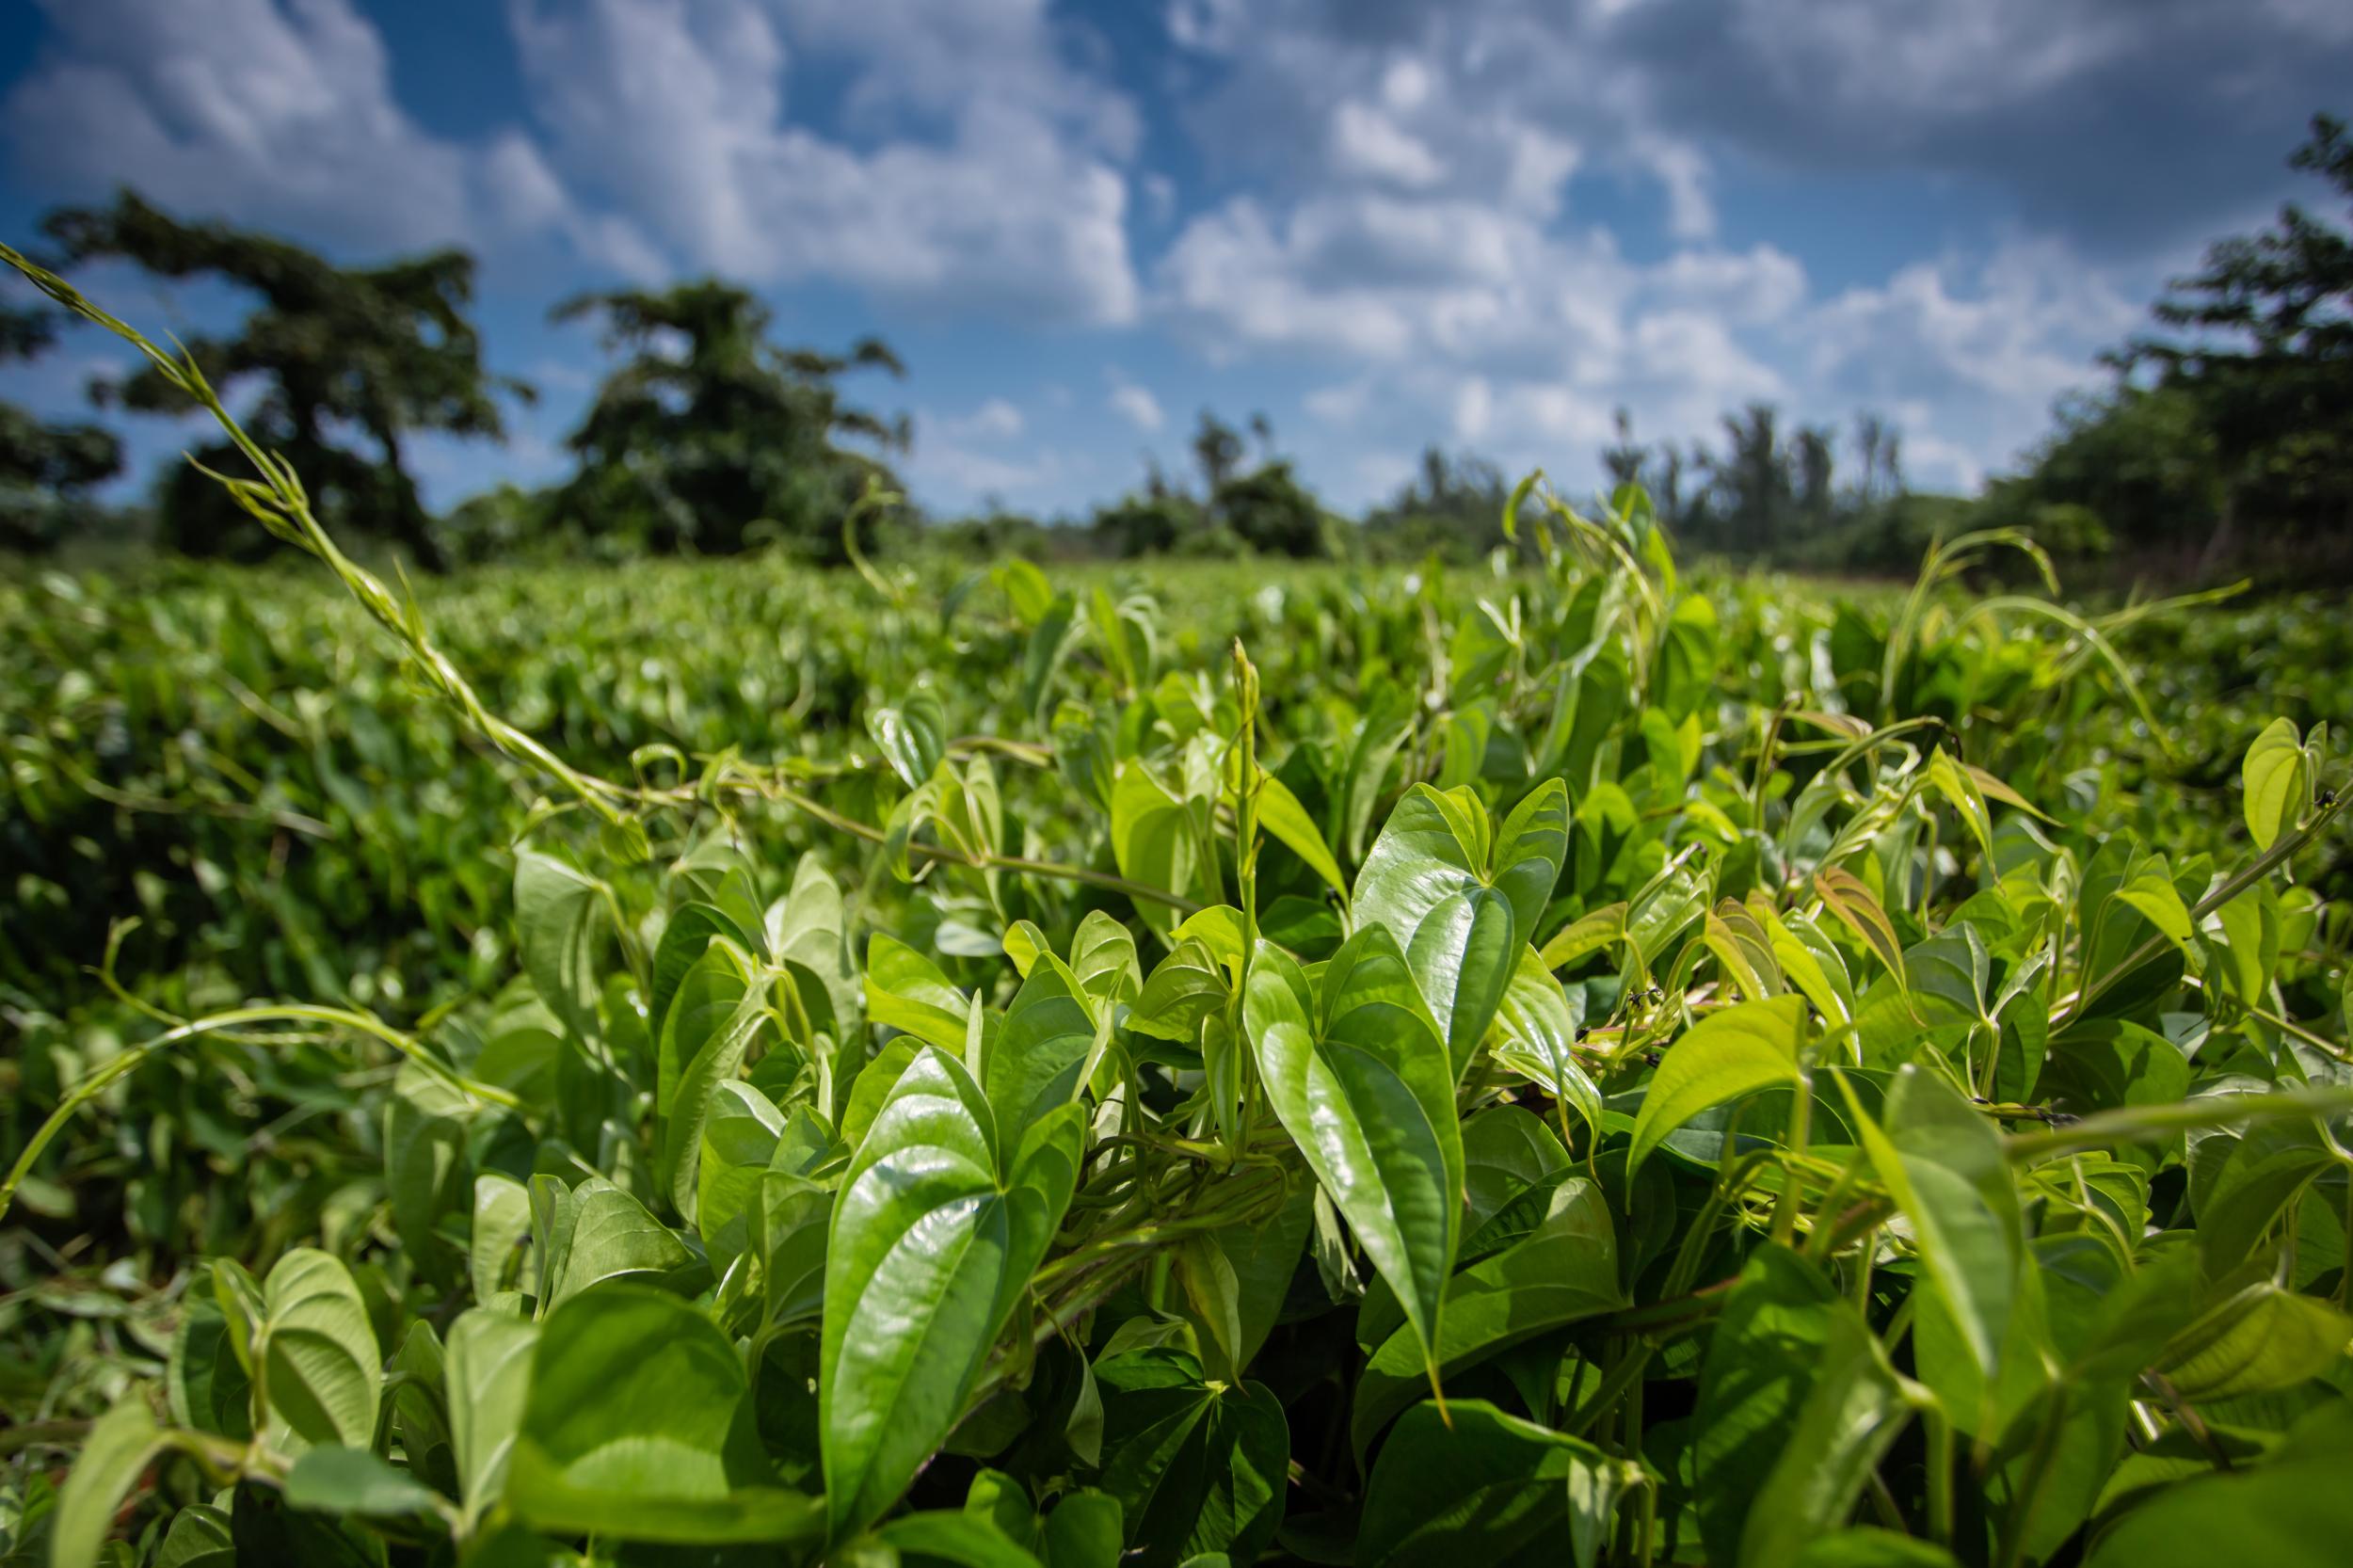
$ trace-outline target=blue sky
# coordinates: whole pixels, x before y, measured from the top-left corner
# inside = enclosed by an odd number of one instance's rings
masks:
[[[502,477],[550,478],[601,361],[591,329],[548,326],[546,307],[578,289],[718,272],[760,287],[788,341],[834,347],[876,331],[910,364],[906,381],[858,386],[869,404],[914,415],[916,497],[941,512],[996,498],[1042,512],[1076,512],[1137,482],[1148,453],[1177,469],[1197,409],[1271,416],[1280,448],[1334,504],[1353,508],[1393,490],[1431,440],[1590,485],[1620,405],[1644,439],[1700,437],[1750,398],[1839,424],[1866,406],[1897,422],[1915,481],[1959,488],[2000,469],[2044,428],[2054,398],[2100,379],[2091,356],[2137,327],[2156,288],[2216,235],[2261,223],[2296,186],[2283,163],[2314,109],[2353,107],[2353,7],[2339,0],[1175,0],[1096,5],[982,0],[0,0],[0,233],[26,242],[46,207],[131,184],[175,210],[271,227],[353,260],[459,243],[482,256],[480,314],[494,366],[540,385],[505,447],[430,442],[418,458],[430,498],[444,503]],[[217,323],[232,300],[94,268],[87,281],[127,316],[154,325]],[[0,395],[63,411],[115,355],[88,336],[0,380]],[[181,437],[154,420],[135,426],[142,462],[161,461]]]

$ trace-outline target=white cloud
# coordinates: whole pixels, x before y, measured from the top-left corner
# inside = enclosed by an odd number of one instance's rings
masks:
[[[1156,432],[1164,427],[1165,418],[1160,404],[1148,389],[1133,383],[1122,382],[1114,386],[1110,395],[1111,406],[1140,431]]]
[[[1757,400],[1784,406],[1790,419],[1840,424],[1861,407],[1897,413],[1924,477],[1958,484],[2002,463],[2044,424],[2052,399],[2088,378],[2091,352],[2127,331],[2138,309],[2056,242],[2015,242],[1980,260],[1920,261],[1874,284],[1817,295],[1799,260],[1776,247],[1683,246],[1652,262],[1627,260],[1607,230],[1568,231],[1505,203],[1360,188],[1353,195],[1313,192],[1281,212],[1256,198],[1238,198],[1189,222],[1155,275],[1160,307],[1217,360],[1249,362],[1303,356],[1351,370],[1302,400],[1320,435],[1306,455],[1332,468],[1384,441],[1409,451],[1435,431],[1519,467],[1538,463],[1576,474],[1612,439],[1615,409],[1629,408],[1641,439],[1707,437],[1724,413]]]
[[[510,130],[475,144],[428,134],[395,101],[384,39],[348,0],[40,0],[52,32],[40,61],[8,95],[4,117],[19,160],[57,188],[92,192],[133,180],[181,210],[289,226],[360,248],[411,249],[438,243],[492,244],[539,231],[559,231],[618,256],[629,243],[621,232],[582,227],[564,188],[525,139]]]
[[[1127,179],[1116,164],[1135,140],[1134,112],[1122,97],[1062,67],[1036,0],[958,7],[744,0],[512,0],[510,10],[535,112],[548,129],[558,164],[637,219],[678,261],[773,283],[834,279],[898,298],[989,306],[1036,316],[1108,325],[1133,317],[1138,295],[1126,240]],[[856,142],[830,139],[790,119],[784,88],[795,49],[845,85],[848,109],[875,130]]]
[[[1362,176],[1408,187],[1431,186],[1444,177],[1447,168],[1435,152],[1380,108],[1355,101],[1343,101],[1335,111],[1332,122],[1332,152],[1336,168],[1343,175]]]
[[[967,415],[943,422],[950,434],[956,437],[998,440],[1009,440],[1020,435],[1025,427],[1024,417],[1016,407],[1003,397],[990,397]]]

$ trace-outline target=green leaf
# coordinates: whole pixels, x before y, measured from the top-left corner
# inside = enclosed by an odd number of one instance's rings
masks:
[[[1302,1176],[1292,1183],[1283,1208],[1256,1226],[1230,1225],[1214,1232],[1214,1238],[1234,1275],[1237,1292],[1238,1339],[1235,1360],[1238,1370],[1246,1370],[1278,1320],[1313,1225],[1315,1183]]]
[[[1450,896],[1430,910],[1414,933],[1407,952],[1408,965],[1447,1041],[1453,1071],[1458,1080],[1481,1040],[1516,972],[1519,952],[1525,951],[1509,904],[1498,891],[1482,887]]]
[[[449,1420],[463,1501],[469,1520],[479,1519],[503,1494],[510,1453],[522,1417],[539,1328],[536,1323],[478,1306],[460,1315],[451,1325],[445,1354],[445,1381],[449,1402]]]
[[[1678,937],[1695,921],[1703,920],[1712,895],[1711,870],[1703,862],[1685,860],[1667,869],[1629,903],[1624,933],[1628,978],[1646,981],[1674,948]]]
[[[866,1005],[872,1021],[912,1034],[921,1041],[955,1052],[962,1052],[968,1024],[968,1000],[928,958],[885,933],[876,932],[869,941],[865,980]]]
[[[568,1233],[554,1262],[552,1284],[542,1305],[552,1308],[602,1281],[636,1276],[664,1279],[696,1267],[697,1260],[678,1236],[629,1193],[601,1177],[588,1176],[572,1192]]]
[[[1842,867],[1824,867],[1814,878],[1815,890],[1826,908],[1852,932],[1881,960],[1902,991],[1910,988],[1902,945],[1889,917],[1866,885],[1852,872]]]
[[[906,1514],[879,1527],[866,1539],[888,1554],[888,1561],[923,1568],[943,1564],[947,1568],[1038,1568],[1038,1559],[982,1516],[961,1512],[933,1511]],[[853,1564],[863,1560],[854,1545],[842,1558]]]
[[[709,938],[701,956],[689,966],[677,986],[657,1039],[656,1111],[664,1119],[677,1111],[680,1086],[690,1065],[713,1040],[744,1026],[742,1019],[747,998],[758,1003],[760,965],[747,949],[724,936]]]
[[[1949,753],[1940,748],[1931,754],[1927,772],[1928,782],[1956,808],[1989,864],[1993,858],[1993,825],[1983,792],[1974,777],[1961,767]]]
[[[1875,1170],[1909,1223],[1923,1266],[1978,1367],[1991,1374],[1997,1367],[2025,1247],[2016,1192],[1998,1134],[1988,1120],[1946,1083],[1913,1065],[1897,1070],[1884,1103],[1884,1128],[1871,1119],[1842,1075],[1840,1080],[1857,1131]]]
[[[1273,776],[1260,769],[1257,806],[1258,822],[1263,830],[1289,848],[1335,891],[1347,896],[1347,883],[1323,836],[1289,787]]]
[[[806,996],[808,980],[813,980],[829,1001],[830,1028],[841,1042],[862,1045],[863,980],[849,945],[845,904],[840,887],[812,852],[800,857],[789,893],[767,910],[764,919],[768,949],[774,959],[786,966]],[[833,1084],[835,1099],[820,1111],[831,1115],[848,1090],[846,1080]]]
[[[1083,1130],[1083,1115],[1072,1105],[1039,1121],[1010,1159],[1002,1159],[995,1117],[980,1087],[957,1060],[935,1047],[920,1052],[895,1084],[842,1177],[833,1212],[826,1265],[820,1379],[820,1424],[830,1535],[846,1540],[886,1512],[954,1424],[990,1346],[1037,1265],[1073,1190]]]
[[[1196,1038],[1200,1018],[1225,1006],[1231,989],[1228,972],[1207,944],[1196,936],[1181,937],[1147,978],[1127,1018],[1126,1027],[1139,1034],[1188,1045]]]
[[[1803,1544],[1794,1561],[1794,1568],[1961,1568],[1958,1559],[1937,1544],[1877,1527],[1854,1526],[1816,1536]]]
[[[1075,1101],[1082,1086],[1081,1076],[1097,1032],[1078,977],[1052,955],[1043,955],[1016,994],[999,1031],[985,1045],[979,1074],[1001,1139],[1017,1141],[1030,1126],[1056,1108]]]
[[[286,1254],[271,1271],[263,1287],[264,1315],[255,1349],[263,1369],[258,1391],[266,1399],[274,1446],[292,1455],[312,1445],[373,1446],[380,1395],[382,1357],[363,1298],[343,1262],[325,1252],[301,1247]]]
[[[1103,1492],[1084,1489],[1065,1494],[1045,1518],[1041,1557],[1046,1568],[1117,1568],[1123,1553],[1125,1536],[1123,1512],[1116,1498]]]
[[[232,1345],[232,1328],[215,1292],[192,1287],[173,1337],[167,1371],[167,1390],[171,1418],[178,1426],[243,1441],[251,1437],[250,1404],[249,1348],[242,1343]]]
[[[1187,898],[1201,892],[1199,864],[1202,827],[1187,805],[1139,760],[1129,759],[1120,762],[1112,786],[1110,817],[1111,841],[1120,874],[1128,880]],[[1149,929],[1165,936],[1176,925],[1176,912],[1158,900],[1138,900],[1135,905],[1138,916]]]
[[[917,788],[931,776],[947,752],[947,718],[937,694],[928,687],[914,692],[900,707],[871,710],[867,716],[867,729],[899,778],[910,789]]]
[[[475,1176],[469,1252],[469,1276],[474,1298],[481,1302],[512,1286],[511,1274],[520,1262],[520,1250],[532,1232],[529,1192],[523,1185],[498,1172],[482,1172]]]
[[[413,1266],[427,1279],[445,1284],[455,1277],[455,1258],[437,1232],[440,1218],[462,1205],[470,1173],[465,1145],[466,1127],[473,1106],[463,1095],[411,1063],[403,1064],[385,1106],[383,1123],[385,1180],[395,1231]]]
[[[1066,593],[1056,596],[1036,623],[1025,651],[1022,672],[1022,708],[1033,717],[1040,713],[1053,676],[1068,648],[1076,609],[1074,598]]]
[[[1325,968],[1319,995],[1289,957],[1262,941],[1250,974],[1245,999],[1246,1026],[1271,1105],[1401,1304],[1433,1380],[1444,1298],[1461,1226],[1464,1164],[1451,1067],[1445,1046],[1422,1011],[1406,963],[1387,927],[1376,924],[1360,929]]]
[[[2154,1369],[2165,1377],[2184,1400],[2201,1402],[2283,1391],[2328,1371],[2353,1344],[2353,1321],[2317,1300],[2289,1291],[2263,1277],[2226,1296],[2172,1338],[2156,1359]]]
[[[1746,1003],[1708,1016],[1668,1048],[1644,1093],[1635,1122],[1628,1158],[1628,1171],[1636,1170],[1668,1134],[1702,1112],[1769,1086],[1802,1084],[1799,1055],[1806,1014],[1803,997],[1788,995]]]
[[[2312,782],[2309,774],[2309,760],[2297,728],[2288,718],[2275,718],[2249,746],[2242,766],[2244,817],[2258,851],[2267,851],[2281,834],[2295,828],[2311,798]]]
[[[1749,1511],[1737,1560],[1747,1568],[1789,1568],[1819,1536],[1848,1520],[1870,1477],[1899,1434],[1909,1411],[1882,1350],[1866,1326],[1850,1313],[1836,1314],[1825,1354],[1778,1461],[1763,1484],[1768,1505]]]
[[[434,1491],[367,1449],[330,1446],[312,1448],[294,1462],[282,1487],[288,1506],[304,1511],[346,1515],[396,1518],[434,1512],[440,1501]]]
[[[1785,1560],[1805,1539],[1843,1521],[1840,1494],[1849,1506],[1865,1480],[1855,1460],[1883,1445],[1893,1383],[1880,1370],[1868,1328],[1821,1274],[1787,1248],[1769,1243],[1751,1253],[1710,1338],[1702,1372],[1691,1458],[1695,1475],[1707,1478],[1693,1497],[1708,1561],[1746,1564],[1756,1550]],[[1841,1413],[1856,1418],[1853,1427],[1837,1428]]]
[[[1204,1382],[1198,1362],[1179,1350],[1162,1345],[1108,1356],[1096,1368],[1105,1401],[1103,1489],[1121,1504],[1131,1550],[1122,1560],[1138,1568],[1169,1568],[1203,1554],[1217,1553],[1241,1564],[1256,1561],[1283,1519],[1290,1436],[1281,1402],[1257,1382],[1218,1388]]]
[[[2213,1180],[2193,1183],[2200,1249],[2209,1273],[2218,1277],[2231,1272],[2262,1243],[2278,1219],[2314,1179],[2343,1162],[2336,1142],[2316,1119],[2257,1124],[2228,1143],[2228,1154]],[[2201,1145],[2201,1154],[2218,1145],[2211,1141]]]
[[[1596,1145],[1601,1136],[1603,1107],[1600,1091],[1575,1057],[1574,1048],[1582,1021],[1582,993],[1575,1004],[1535,949],[1524,946],[1490,1030],[1490,1049],[1500,1064],[1533,1080],[1577,1114]]]
[[[690,902],[671,913],[655,948],[648,1005],[647,1031],[657,1042],[663,1038],[668,1012],[686,975],[702,957],[713,937],[723,937],[745,952],[753,948],[755,938],[737,920],[713,904]]]
[[[1081,920],[1072,940],[1070,968],[1084,994],[1096,1000],[1098,1013],[1105,1004],[1135,1001],[1143,978],[1135,940],[1125,925],[1100,910],[1090,910]]]
[[[93,1425],[58,1494],[51,1537],[50,1568],[96,1568],[102,1547],[111,1532],[117,1512],[165,1444],[149,1408],[136,1396],[124,1400]]]
[[[1542,1219],[1523,1240],[1465,1269],[1449,1282],[1435,1357],[1440,1377],[1448,1377],[1541,1334],[1627,1304],[1619,1282],[1615,1227],[1599,1189],[1582,1177],[1563,1181],[1550,1192]],[[1426,1386],[1421,1349],[1411,1330],[1402,1327],[1372,1352],[1358,1382],[1352,1413],[1353,1438],[1360,1457],[1384,1425],[1414,1403]]]
[[[1516,1568],[1561,1562],[1563,1536],[1578,1547],[1571,1560],[1590,1565],[1599,1543],[1572,1517],[1572,1500],[1578,1480],[1618,1475],[1625,1464],[1584,1442],[1501,1411],[1484,1400],[1459,1400],[1444,1406],[1423,1401],[1402,1416],[1372,1468],[1358,1534],[1361,1568]]]
[[[1358,875],[1351,909],[1356,925],[1385,925],[1412,960],[1413,970],[1458,1061],[1468,1061],[1516,965],[1518,949],[1537,928],[1566,856],[1568,811],[1566,788],[1555,778],[1538,787],[1491,837],[1486,811],[1467,786],[1444,793],[1419,783],[1405,792],[1375,841]]]
[[[699,1176],[706,1132],[721,1107],[723,1087],[737,1077],[755,1044],[772,1028],[769,976],[758,970],[748,958],[715,943],[712,954],[728,953],[744,962],[744,989],[734,1007],[699,1041],[682,1067],[664,1129],[659,1171],[674,1208],[691,1223],[698,1217]]]
[[[591,1038],[597,1034],[596,1001],[601,984],[595,962],[605,921],[607,891],[602,884],[560,860],[537,851],[523,850],[517,853],[514,892],[519,949],[524,970],[541,1000],[577,1037]]]
[[[746,1210],[786,1128],[786,1115],[759,1090],[738,1080],[722,1080],[712,1115],[705,1128],[698,1175],[695,1224],[715,1272],[723,1275],[746,1247]],[[799,1115],[814,1118],[807,1104],[794,1107]]]
[[[824,1513],[819,1501],[777,1487],[773,1467],[761,1449],[740,1356],[700,1310],[673,1295],[620,1282],[569,1299],[546,1319],[532,1355],[529,1390],[509,1461],[505,1497],[520,1516],[541,1531],[683,1544],[772,1542],[812,1546],[822,1535]]]
[[[900,1034],[887,1042],[859,1073],[840,1118],[839,1132],[842,1144],[853,1150],[857,1149],[901,1076],[921,1049],[928,1048],[915,1034]]]
[[[207,1504],[194,1504],[176,1513],[154,1560],[153,1568],[236,1568],[231,1516],[225,1510]]]
[[[1213,1238],[1194,1234],[1178,1242],[1171,1253],[1171,1274],[1182,1303],[1176,1309],[1193,1325],[1205,1369],[1223,1382],[1238,1381],[1242,1365],[1240,1288],[1232,1264]]]
[[[1621,901],[1586,912],[1545,943],[1539,954],[1548,971],[1569,968],[1593,953],[1602,951],[1625,937],[1628,904]]]
[[[2196,1477],[2135,1507],[2096,1540],[2086,1560],[2089,1568],[2209,1568],[2217,1563],[2245,1562],[2270,1568],[2332,1568],[2343,1561],[2353,1508],[2348,1508],[2345,1476],[2353,1459],[2353,1424],[2341,1401],[2332,1401],[2297,1421],[2269,1462]]]
[[[2186,950],[2194,931],[2189,910],[2170,878],[2164,856],[2153,856],[2137,863],[2129,878],[2114,892],[2114,897],[2142,914],[2168,940]]]
[[[432,1322],[421,1320],[410,1323],[388,1368],[387,1389],[392,1410],[392,1435],[398,1445],[409,1475],[435,1491],[455,1496],[457,1487],[454,1442],[447,1423],[445,1349]]]

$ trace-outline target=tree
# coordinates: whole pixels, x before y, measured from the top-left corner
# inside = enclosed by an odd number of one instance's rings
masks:
[[[1711,509],[1724,545],[1742,552],[1770,554],[1782,541],[1796,508],[1797,488],[1791,456],[1779,439],[1778,410],[1769,404],[1752,403],[1741,414],[1724,416],[1725,454],[1705,457],[1711,480]]]
[[[527,384],[487,373],[472,321],[473,258],[451,248],[365,268],[343,268],[283,240],[211,222],[184,223],[126,191],[110,207],[60,209],[42,225],[69,264],[116,256],[168,280],[213,277],[259,297],[260,304],[232,337],[194,336],[185,344],[213,383],[225,389],[251,377],[264,389],[241,420],[257,440],[290,460],[329,527],[397,542],[427,569],[439,569],[443,558],[406,466],[408,440],[422,432],[503,440],[500,396],[531,397]],[[264,530],[214,481],[183,463],[172,468],[160,491],[158,520],[163,541],[192,553],[254,558],[273,548]],[[151,367],[93,391],[139,412],[180,412],[187,400]],[[237,472],[243,461],[225,441],[195,454],[205,467]]]
[[[1418,476],[1408,480],[1388,502],[1372,509],[1366,519],[1366,533],[1392,557],[1414,557],[1434,551],[1458,561],[1475,561],[1505,542],[1500,518],[1511,489],[1495,464],[1471,455],[1450,456],[1433,444],[1423,451]]]
[[[1145,488],[1096,510],[1092,527],[1103,552],[1120,559],[1174,552],[1186,538],[1203,531],[1198,505],[1188,497],[1170,490],[1156,471]]]
[[[1857,413],[1854,422],[1854,444],[1860,471],[1853,498],[1860,506],[1869,508],[1891,500],[1903,492],[1900,431],[1874,411]]]
[[[1795,439],[1791,462],[1796,474],[1795,510],[1804,529],[1817,533],[1833,526],[1838,504],[1833,489],[1835,434],[1829,426],[1801,426]]]
[[[770,539],[786,541],[829,565],[842,561],[841,525],[869,477],[890,478],[880,458],[836,445],[837,437],[867,440],[885,453],[908,449],[908,424],[844,405],[834,383],[848,372],[873,369],[903,376],[904,367],[885,344],[870,337],[840,356],[770,344],[771,312],[746,290],[713,279],[656,289],[586,294],[557,306],[553,320],[601,319],[606,346],[629,352],[606,378],[569,443],[583,468],[563,494],[564,510],[584,528],[626,535],[657,551],[730,553]]]
[[[104,428],[86,424],[48,424],[17,406],[0,403],[0,550],[28,554],[50,550],[91,514],[86,492],[121,471],[120,441]],[[55,344],[56,318],[45,311],[0,306],[0,361],[33,359]]]
[[[2223,240],[2209,248],[2202,271],[2173,280],[2153,312],[2158,322],[2183,335],[2137,338],[2111,360],[2122,373],[2153,366],[2164,387],[2188,390],[2197,399],[2230,482],[2205,550],[2209,566],[2229,549],[2235,520],[2253,513],[2279,534],[2346,534],[2353,521],[2353,233],[2332,227],[2291,202],[2264,232]],[[2343,120],[2321,114],[2313,120],[2310,138],[2290,159],[2291,168],[2323,177],[2339,197],[2353,202],[2353,142]]]
[[[1246,451],[1240,433],[1205,408],[1200,413],[1198,426],[1192,440],[1192,447],[1204,482],[1205,490],[1213,495],[1237,471]],[[1272,444],[1270,427],[1266,440],[1267,446]]]
[[[1982,522],[2024,527],[2057,554],[2099,552],[2119,529],[2141,547],[2192,552],[2208,542],[2224,512],[2231,473],[2196,388],[2179,383],[2145,388],[2123,384],[2105,394],[2071,400],[2057,409],[2057,428],[2034,450],[2024,473],[1991,483],[1981,504]]]
[[[1262,464],[1249,473],[1231,477],[1218,487],[1212,497],[1212,509],[1242,544],[1262,554],[1307,558],[1326,553],[1323,512],[1315,496],[1297,481],[1289,461],[1275,460]]]
[[[1650,450],[1635,441],[1631,415],[1622,405],[1613,411],[1613,424],[1616,439],[1614,444],[1604,449],[1601,456],[1604,468],[1613,487],[1640,483],[1650,458]]]

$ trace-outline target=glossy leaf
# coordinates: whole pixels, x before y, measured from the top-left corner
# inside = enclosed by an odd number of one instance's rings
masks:
[[[2242,764],[2243,815],[2258,850],[2266,850],[2297,822],[2310,798],[2309,766],[2300,736],[2289,718],[2275,718],[2249,747]]]
[[[1000,1152],[995,1117],[981,1089],[958,1061],[935,1048],[920,1053],[891,1091],[841,1180],[827,1255],[820,1393],[827,1518],[832,1537],[842,1540],[881,1516],[952,1426],[990,1344],[1025,1287],[1067,1204],[1076,1176],[1082,1121],[1075,1106],[1040,1120],[1016,1150]]]
[[[1360,929],[1328,966],[1318,988],[1282,952],[1261,942],[1248,981],[1244,1016],[1270,1103],[1383,1276],[1397,1293],[1433,1378],[1446,1287],[1459,1234],[1464,1160],[1453,1101],[1453,1075],[1444,1044],[1422,1011],[1403,956],[1385,926]]]
[[[1664,1137],[1702,1112],[1771,1085],[1802,1083],[1799,1056],[1806,1009],[1802,997],[1785,996],[1740,1005],[1708,1016],[1668,1048],[1643,1096],[1633,1131],[1628,1166],[1637,1168]]]
[[[508,1461],[504,1497],[520,1515],[542,1531],[677,1543],[770,1542],[812,1544],[823,1535],[822,1503],[780,1487],[756,1436],[742,1364],[734,1349],[699,1309],[677,1297],[637,1285],[612,1282],[567,1301],[546,1319],[532,1352],[529,1391]]]
[[[1108,1358],[1096,1368],[1105,1405],[1103,1489],[1119,1501],[1127,1527],[1130,1554],[1122,1560],[1143,1568],[1169,1568],[1209,1552],[1235,1562],[1253,1562],[1271,1540],[1283,1516],[1290,1436],[1281,1402],[1260,1384],[1218,1388],[1204,1382],[1198,1363],[1179,1350],[1165,1347],[1138,1350]]]

